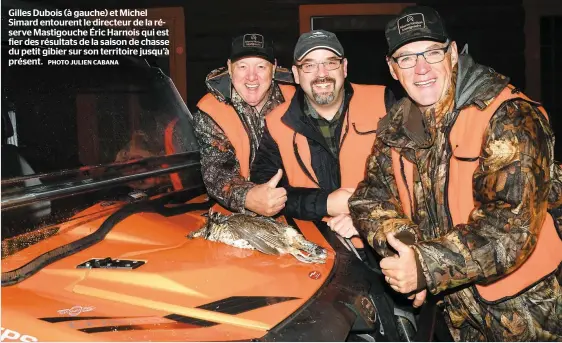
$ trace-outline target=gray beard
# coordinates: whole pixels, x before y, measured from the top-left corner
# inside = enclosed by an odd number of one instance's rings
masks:
[[[328,94],[324,93],[324,94],[315,93],[313,89],[313,97],[315,102],[320,105],[325,105],[329,104],[333,102],[335,98],[335,92],[332,92]]]

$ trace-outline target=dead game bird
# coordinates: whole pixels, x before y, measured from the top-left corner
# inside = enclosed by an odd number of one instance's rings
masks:
[[[200,229],[189,234],[187,237],[191,239],[201,237],[211,241],[224,243],[238,248],[256,250],[269,255],[276,255],[291,254],[300,261],[306,263],[316,263],[320,264],[325,263],[327,256],[327,251],[323,248],[305,239],[302,235],[289,225],[278,222],[270,218],[258,216],[255,217],[243,214],[232,214],[227,216],[217,212],[213,212],[211,208],[209,212],[206,225]]]

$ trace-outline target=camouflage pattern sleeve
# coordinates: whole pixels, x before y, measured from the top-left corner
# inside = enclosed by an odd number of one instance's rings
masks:
[[[549,210],[552,215],[558,226],[558,232],[561,238],[562,236],[562,166],[556,162],[553,165],[552,178],[552,183],[549,195]]]
[[[349,201],[350,212],[355,226],[358,231],[376,251],[379,255],[384,257],[394,255],[392,248],[387,247],[386,238],[387,233],[400,233],[401,238],[397,236],[400,240],[405,241],[415,242],[419,239],[418,228],[403,212],[396,184],[392,170],[392,162],[389,148],[377,139],[373,147],[373,151],[367,161],[367,171],[366,178],[360,183]]]
[[[546,215],[551,181],[550,173],[553,159],[553,139],[552,132],[542,114],[528,102],[518,100],[509,102],[498,110],[492,118],[485,134],[479,164],[473,178],[474,196],[477,204],[466,224],[458,225],[442,237],[417,243],[413,246],[421,263],[429,290],[434,293],[465,284],[474,282],[486,284],[512,272],[523,263],[536,246],[537,238]]]
[[[240,165],[235,154],[234,148],[222,130],[214,120],[206,113],[198,109],[194,114],[194,118],[195,134],[200,145],[201,159],[201,167],[203,179],[209,196],[215,199],[223,206],[232,211],[243,213],[245,212],[245,202],[247,191],[255,185],[251,182],[246,180],[240,173]]]

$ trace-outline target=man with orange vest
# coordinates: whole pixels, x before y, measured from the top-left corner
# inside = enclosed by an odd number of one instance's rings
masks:
[[[267,181],[280,169],[285,172],[281,184],[287,188],[287,202],[282,213],[289,217],[307,220],[319,220],[327,216],[330,228],[346,238],[358,235],[349,216],[348,200],[358,183],[364,178],[365,163],[374,141],[378,120],[383,117],[395,101],[391,91],[383,86],[353,84],[346,80],[348,62],[344,55],[344,49],[334,33],[322,30],[314,30],[301,35],[294,50],[294,64],[292,68],[294,79],[300,86],[290,101],[283,104],[266,116],[267,127],[252,167],[251,180],[260,183]]]
[[[386,280],[395,291],[408,295],[416,307],[421,305],[430,291],[432,301],[442,296],[434,308],[444,310],[444,318],[455,341],[550,341],[562,339],[562,294],[559,277],[562,249],[561,233],[556,223],[561,217],[562,194],[560,166],[553,159],[554,138],[544,109],[511,86],[508,78],[474,62],[470,55],[458,55],[456,43],[449,38],[439,14],[429,7],[413,6],[406,9],[388,23],[385,33],[389,47],[387,62],[392,76],[401,83],[408,96],[400,100],[379,124],[373,154],[369,157],[366,178],[359,185],[349,202],[354,224],[362,236],[383,258],[380,263]]]
[[[259,144],[265,124],[264,117],[272,110],[286,101],[295,89],[292,85],[281,85],[278,81],[293,82],[290,73],[287,69],[277,67],[272,43],[261,34],[249,33],[237,37],[233,40],[230,57],[225,68],[220,68],[211,72],[207,77],[206,82],[209,92],[198,102],[198,109],[194,115],[195,131],[200,146],[202,175],[208,194],[228,210],[243,213],[247,210],[256,213],[269,216],[278,213],[283,207],[286,200],[286,192],[284,188],[276,186],[281,176],[280,172],[260,185],[249,180],[249,170]]]

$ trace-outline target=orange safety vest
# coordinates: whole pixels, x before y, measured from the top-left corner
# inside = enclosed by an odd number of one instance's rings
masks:
[[[502,278],[488,285],[476,285],[477,290],[485,300],[492,301],[517,294],[556,269],[562,260],[562,241],[558,235],[551,215],[547,213],[544,223],[539,234],[537,245],[529,257],[519,268]],[[518,98],[529,100],[524,94],[512,94],[512,88],[508,86],[483,110],[479,110],[476,106],[471,106],[461,111],[451,131],[450,140],[452,146],[459,146],[455,151],[455,156],[460,157],[480,156],[484,134],[491,118],[499,107],[507,100]],[[472,184],[474,172],[479,165],[479,160],[460,161],[452,156],[450,160],[449,173],[449,182],[447,191],[449,208],[454,225],[463,224],[467,222],[471,213],[475,207]],[[413,165],[410,161],[403,159],[405,177],[407,185],[401,175],[400,154],[392,148],[392,163],[399,194],[404,212],[411,218],[411,210],[410,199],[413,199]],[[546,116],[544,109],[540,107],[541,112]]]
[[[235,149],[235,153],[241,168],[241,173],[244,178],[249,178],[249,169],[250,149],[249,138],[238,115],[232,106],[219,101],[211,94],[207,93],[198,103],[197,106],[212,117],[215,122],[219,125]],[[165,130],[165,148],[166,154],[175,154],[175,149],[173,142],[173,134],[178,118],[174,118],[167,126]],[[292,97],[294,90],[294,86],[279,85],[282,93],[285,99]],[[175,190],[183,188],[178,173],[174,173],[170,176]]]
[[[250,164],[250,143],[248,135],[241,120],[232,105],[225,104],[217,100],[212,94],[208,93],[200,100],[197,106],[203,111],[210,115],[223,131],[233,146],[240,166],[242,176],[247,179],[249,178]],[[287,102],[292,96],[295,90],[293,86],[285,85],[279,85],[283,96]]]
[[[386,115],[386,110],[384,98],[385,86],[351,84],[354,92],[344,119],[345,124],[340,137],[341,146],[339,158],[341,181],[341,188],[356,188],[358,183],[364,179],[367,159],[371,152],[376,136],[376,131],[379,120]],[[290,102],[285,102],[269,114],[266,118],[267,127],[272,137],[278,145],[285,173],[291,186],[296,187],[319,188],[318,181],[311,164],[310,150],[307,138],[292,129],[283,123],[281,119],[289,107]],[[300,165],[298,158],[302,161],[306,171]]]
[[[232,106],[219,101],[211,93],[207,93],[196,106],[213,118],[213,119],[222,130],[235,149],[236,157],[240,165],[240,171],[242,176],[247,179],[249,178],[250,160],[250,143],[248,135],[240,118]],[[173,129],[177,121],[177,119],[170,123],[166,129],[165,136],[165,141],[166,153],[170,154],[174,152],[173,139]],[[295,90],[293,86],[287,85],[279,85],[282,94],[286,102],[291,98]],[[173,185],[176,190],[182,188],[181,181],[177,173],[171,175]],[[216,203],[213,209],[224,214],[231,213],[217,204]]]
[[[341,187],[346,188],[356,188],[358,183],[364,179],[367,159],[371,152],[376,136],[376,131],[379,120],[386,115],[386,110],[384,98],[385,86],[351,84],[354,92],[344,119],[346,125],[342,131],[340,138],[340,152],[339,156]],[[296,187],[319,188],[318,180],[311,165],[311,156],[307,138],[285,125],[281,119],[289,107],[290,102],[286,102],[270,113],[266,118],[267,127],[272,137],[278,145],[285,173],[291,186]],[[355,247],[360,248],[364,246],[360,238],[354,236],[351,240]],[[302,168],[297,157],[297,153],[306,171]],[[330,219],[326,217],[324,221]]]

